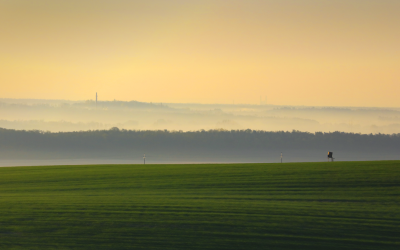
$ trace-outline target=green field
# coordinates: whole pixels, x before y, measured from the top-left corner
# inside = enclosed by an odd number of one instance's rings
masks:
[[[112,165],[21,167],[0,168],[0,249],[325,249],[400,249],[400,161],[376,162],[293,163],[275,164],[223,164],[183,165]]]

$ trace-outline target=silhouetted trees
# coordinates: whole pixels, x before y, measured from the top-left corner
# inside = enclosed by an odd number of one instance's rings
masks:
[[[339,132],[324,133],[320,132],[314,133],[295,131],[289,132],[279,131],[275,132],[251,130],[204,130],[188,132],[160,130],[152,131],[120,130],[117,126],[107,130],[102,130],[53,133],[35,130],[29,131],[4,129],[0,128],[0,149],[5,150],[115,150],[159,148],[172,149],[233,150],[268,149],[300,149],[339,148],[344,149],[362,151],[393,149],[400,149],[400,134],[359,134]]]

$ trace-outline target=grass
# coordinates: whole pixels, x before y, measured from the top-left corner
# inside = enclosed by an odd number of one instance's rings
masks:
[[[400,161],[373,162],[294,163],[274,164],[133,165],[103,165],[0,168],[0,249],[400,249]]]

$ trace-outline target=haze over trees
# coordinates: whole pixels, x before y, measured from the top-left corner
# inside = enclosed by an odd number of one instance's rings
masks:
[[[194,131],[203,129],[208,130],[213,129],[242,130],[289,131],[296,130],[308,132],[328,132],[339,131],[357,133],[380,133],[391,134],[400,132],[400,109],[392,108],[332,107],[282,106],[267,105],[223,104],[174,104],[148,103],[133,101],[128,102],[122,101],[100,101],[96,104],[93,100],[83,101],[49,100],[0,99],[0,127],[9,129],[30,130],[40,130],[56,132],[62,131],[101,130],[117,127],[121,129],[142,130],[171,130]]]
[[[339,132],[325,133],[321,132],[313,133],[296,131],[288,132],[281,131],[271,132],[256,130],[206,130],[188,132],[163,130],[151,131],[127,130],[115,127],[108,130],[102,130],[71,132],[61,132],[55,133],[39,131],[23,131],[4,129],[0,129],[0,154],[2,159],[83,159],[87,158],[98,159],[122,159],[140,163],[144,154],[149,155],[149,162],[279,162],[280,152],[284,152],[284,161],[322,161],[326,160],[327,151],[333,151],[336,160],[361,160],[400,159],[400,155],[398,151],[400,147],[400,134],[359,134]]]
[[[313,107],[297,107],[266,105],[238,105],[172,104],[114,101],[81,101],[0,99],[0,110],[0,160],[30,160],[67,159],[66,164],[70,164],[70,159],[95,159],[91,163],[114,162],[118,160],[122,163],[142,163],[143,154],[148,154],[147,162],[280,162],[280,152],[284,153],[284,161],[325,161],[327,151],[333,151],[336,160],[372,160],[399,159],[400,110],[395,108]],[[8,162],[0,165],[14,165]]]

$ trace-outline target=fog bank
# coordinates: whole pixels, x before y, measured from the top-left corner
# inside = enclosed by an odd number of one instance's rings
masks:
[[[62,164],[102,164],[119,163],[123,164],[134,163],[141,164],[146,153],[146,163],[202,163],[211,162],[215,163],[240,162],[280,162],[280,156],[282,152],[284,162],[299,162],[326,161],[327,151],[333,151],[335,160],[340,161],[373,160],[395,160],[400,159],[400,134],[387,135],[383,134],[374,135],[346,133],[342,132],[324,133],[320,132],[312,133],[296,131],[288,132],[272,132],[256,130],[217,130],[186,132],[171,132],[166,130],[150,131],[121,130],[116,127],[109,130],[104,130],[73,132],[62,132],[56,133],[36,131],[24,131],[0,129],[0,153],[1,165],[29,164],[33,165],[45,160],[51,165],[53,161]]]
[[[400,133],[400,108],[346,107],[318,107],[296,106],[257,105],[235,104],[196,104],[148,103],[133,101],[129,102],[119,101],[100,101],[96,102],[92,100],[84,101],[52,100],[6,99],[0,99],[0,127],[11,129],[26,130],[39,130],[55,132],[107,129],[117,127],[121,129],[142,130],[164,130],[189,131],[217,129],[236,130],[246,129],[272,131],[288,131],[297,130],[309,132],[330,132],[337,131],[368,134],[373,133],[383,133],[387,134]]]

